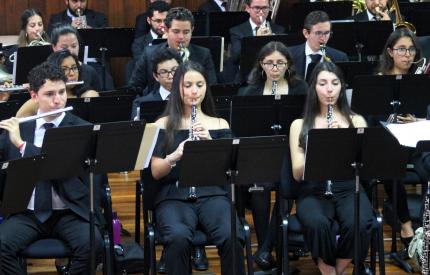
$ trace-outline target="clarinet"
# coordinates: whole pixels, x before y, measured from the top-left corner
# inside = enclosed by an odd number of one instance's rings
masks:
[[[277,85],[277,81],[273,80],[272,82],[272,86],[271,93],[272,95],[276,95],[277,93],[277,87],[278,89]]]
[[[328,104],[327,108],[326,121],[327,119],[328,128],[331,128],[333,120],[333,106],[332,104]],[[326,183],[326,189],[324,193],[324,197],[328,199],[332,198],[333,197],[332,186],[332,182],[331,180],[327,180]]]
[[[194,103],[191,108],[190,122],[189,135],[189,139],[193,141],[198,140],[199,140],[199,137],[195,135],[193,130],[193,126],[196,122],[196,106]],[[196,190],[197,189],[193,186],[191,187],[189,187],[188,194],[188,200],[190,200],[192,201],[197,199]]]

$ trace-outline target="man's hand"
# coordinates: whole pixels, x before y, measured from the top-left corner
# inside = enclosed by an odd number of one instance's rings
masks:
[[[7,130],[9,133],[9,137],[11,142],[15,147],[19,148],[24,142],[21,137],[20,133],[19,122],[18,118],[13,117],[11,118],[6,120],[0,121],[0,128]]]

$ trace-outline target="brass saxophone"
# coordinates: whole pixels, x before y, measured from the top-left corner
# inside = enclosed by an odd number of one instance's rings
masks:
[[[197,120],[196,119],[197,112],[196,111],[196,106],[194,103],[191,108],[190,122],[189,131],[189,139],[193,141],[199,140],[199,137],[194,134],[193,127]],[[197,198],[196,191],[196,187],[192,186],[191,186],[188,191],[188,200],[196,200]]]
[[[190,54],[188,49],[185,46],[183,42],[180,42],[179,45],[178,50],[183,61],[184,62],[188,61],[189,57]]]
[[[324,61],[331,62],[330,56],[329,58],[326,53],[326,49],[327,49],[325,44],[320,44],[320,49],[322,54],[323,60]]]
[[[328,128],[331,128],[333,120],[333,106],[332,104],[328,104],[327,107],[327,112],[326,117]],[[332,182],[331,180],[327,180],[326,183],[326,189],[324,193],[324,197],[328,199],[332,198],[333,197],[332,186]]]

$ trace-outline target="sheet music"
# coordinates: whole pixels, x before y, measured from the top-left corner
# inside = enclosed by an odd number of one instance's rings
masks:
[[[147,123],[145,127],[144,134],[142,138],[140,147],[135,166],[135,170],[143,170],[143,169],[148,167],[151,158],[157,141],[159,130],[160,128],[154,123]]]
[[[387,124],[386,127],[397,139],[401,145],[411,147],[416,147],[417,143],[422,140],[430,140],[430,123],[429,119],[424,121],[421,121],[409,123],[401,124]]]

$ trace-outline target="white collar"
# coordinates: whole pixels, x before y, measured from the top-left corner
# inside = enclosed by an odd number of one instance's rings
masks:
[[[166,100],[166,98],[170,95],[170,91],[169,91],[166,89],[161,85],[160,84],[159,92],[162,99],[162,100]]]
[[[220,0],[213,0],[219,7],[222,11],[226,11],[226,7],[225,9],[222,5],[224,1]]]
[[[305,47],[305,56],[309,56],[311,54],[318,54],[322,55],[322,54],[321,50],[319,50],[316,52],[313,51],[308,44],[308,43],[306,40]]]
[[[158,38],[158,34],[156,33],[151,29],[150,28],[150,33],[153,39],[157,39]]]
[[[255,30],[255,29],[258,25],[253,22],[251,18],[249,18],[249,23],[250,21],[251,28],[254,34]],[[265,24],[266,22],[266,20],[264,20],[260,26]]]
[[[36,120],[36,130],[40,129],[45,123],[52,123],[56,126],[54,127],[58,127],[64,118],[66,114],[67,113],[63,112],[57,117],[53,120],[48,122],[44,119],[46,118],[40,118]],[[37,113],[39,116],[40,112],[39,109]]]
[[[375,15],[371,13],[367,8],[366,10],[369,22],[370,21],[372,21],[374,17],[377,17]]]

